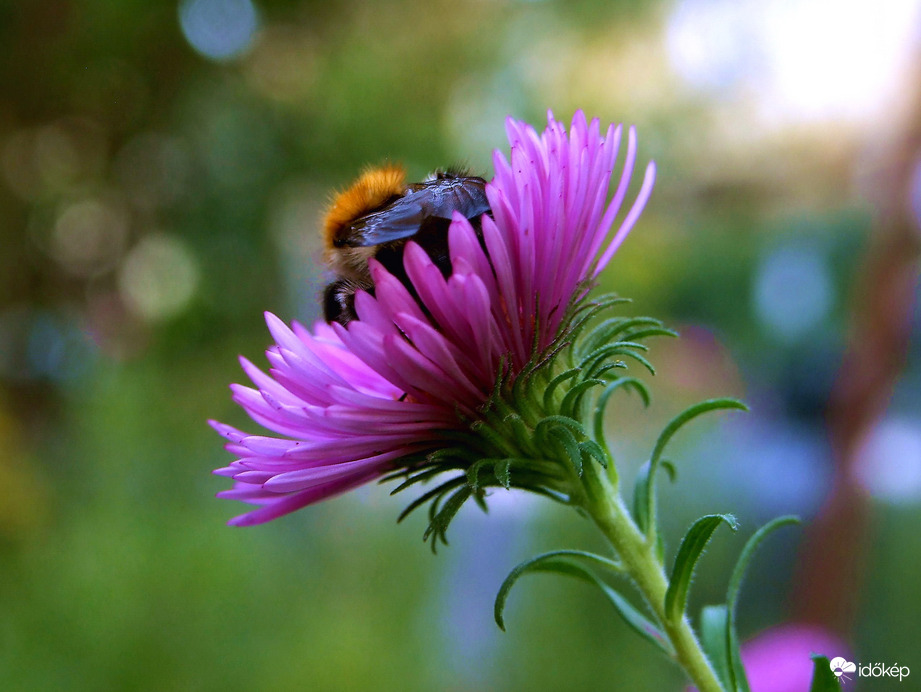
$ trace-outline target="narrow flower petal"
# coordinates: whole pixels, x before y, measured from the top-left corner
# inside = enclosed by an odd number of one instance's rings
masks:
[[[615,172],[622,136],[621,126],[604,128],[578,110],[568,129],[550,113],[543,133],[510,117],[505,123],[510,152],[493,154],[494,178],[485,186],[490,213],[472,221],[454,212],[446,240],[452,271],[450,276],[411,238],[403,248],[404,278],[398,278],[372,258],[368,267],[375,287],[355,294],[356,319],[347,324],[288,325],[270,312],[264,316],[274,344],[267,352],[268,372],[241,357],[241,366],[253,386],[232,385],[233,399],[270,434],[253,436],[221,423],[210,422],[237,459],[214,473],[234,479],[234,487],[218,495],[260,507],[230,522],[239,526],[265,522],[376,479],[444,445],[445,436],[465,434],[486,408],[500,376],[512,382],[535,356],[560,343],[573,304],[584,298],[589,283],[604,268],[637,221],[651,193],[655,177],[654,164],[648,165],[640,192],[616,230],[614,225],[627,195],[637,155],[636,133],[628,130],[625,160],[619,174]],[[607,201],[613,177],[618,181],[612,200]]]

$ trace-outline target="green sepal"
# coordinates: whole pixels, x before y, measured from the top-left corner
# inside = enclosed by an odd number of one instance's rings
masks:
[[[485,439],[492,449],[500,451],[505,455],[513,455],[515,451],[513,441],[507,439],[500,433],[482,421],[476,421],[470,427],[471,432]]]
[[[611,458],[610,450],[607,445],[604,432],[604,416],[607,404],[611,396],[617,389],[622,388],[626,389],[631,387],[637,392],[643,401],[645,407],[649,407],[650,397],[647,387],[639,380],[632,377],[621,377],[608,383],[598,398],[595,404],[593,433],[595,440],[602,448],[607,458]],[[614,465],[610,464],[610,474],[615,474]],[[616,480],[616,477],[612,477],[612,482]]]
[[[466,469],[465,474],[467,481],[467,485],[477,491],[480,487],[480,472],[486,467],[492,472],[498,460],[492,459],[480,459]]]
[[[497,461],[494,467],[494,473],[497,480],[504,489],[509,490],[511,482],[511,465],[514,459],[508,458]]]
[[[459,476],[451,479],[428,491],[411,502],[400,514],[397,519],[398,524],[416,509],[428,501],[433,500],[450,491],[466,483],[466,476]]]
[[[645,345],[626,342],[616,342],[601,347],[585,356],[580,365],[590,376],[594,375],[600,366],[614,356],[622,356],[632,358],[644,366],[654,375],[656,370],[646,358],[637,353],[635,349],[645,350],[649,349]]]
[[[444,495],[437,497],[430,507],[430,522],[423,535],[423,541],[431,539],[431,547],[433,552],[437,552],[437,544],[440,540],[444,545],[448,544],[446,533],[448,526],[463,504],[473,494],[473,490],[465,484],[457,490],[441,505],[440,501]]]
[[[812,659],[814,663],[813,676],[809,692],[838,692],[842,689],[840,681],[831,669],[829,660],[826,656],[820,655],[813,655]]]
[[[582,418],[580,407],[585,392],[593,387],[606,384],[605,380],[594,378],[581,381],[575,385],[567,392],[562,401],[559,409],[562,414],[568,416],[575,418]]]
[[[503,615],[506,601],[512,587],[520,577],[529,572],[551,572],[574,577],[598,587],[611,603],[627,625],[645,639],[669,655],[673,653],[666,637],[660,628],[634,606],[620,592],[605,581],[591,568],[579,563],[586,561],[607,571],[621,572],[622,568],[620,564],[605,557],[583,551],[571,550],[561,550],[543,554],[521,563],[510,572],[501,586],[497,595],[494,608],[494,615],[498,626],[504,631],[505,627]]]
[[[604,344],[613,342],[618,335],[635,327],[650,327],[655,328],[662,327],[662,321],[649,317],[639,317],[633,318],[616,317],[607,319],[596,325],[582,341],[580,345],[578,356],[582,356],[593,351]]]
[[[556,442],[568,458],[578,476],[582,476],[582,454],[576,437],[587,438],[583,427],[579,422],[567,416],[559,415],[552,415],[544,418],[535,426],[534,437],[539,445],[548,445],[552,442]]]
[[[503,419],[503,424],[508,426],[511,430],[517,446],[520,450],[534,452],[534,446],[531,431],[521,416],[517,414],[510,414]]]
[[[738,526],[736,519],[729,513],[703,516],[693,524],[685,535],[677,554],[665,598],[665,615],[671,622],[678,622],[683,615],[695,566],[716,528],[724,521],[734,532]]]
[[[553,395],[557,387],[566,380],[579,374],[580,370],[577,368],[571,368],[556,376],[548,383],[543,395],[543,403],[545,410],[551,409]]]
[[[623,355],[633,359],[645,367],[653,376],[657,373],[653,365],[643,356],[631,350],[624,350]]]
[[[656,327],[658,328],[653,328],[641,330],[624,335],[624,340],[629,341],[635,341],[655,336],[665,336],[677,338],[680,335],[676,331],[663,327]]]
[[[588,335],[583,340],[580,335],[596,315],[618,305],[633,302],[629,299],[620,297],[612,294],[608,294],[583,303],[575,308],[569,323],[568,330],[571,336],[579,341],[598,340],[598,328],[612,320],[606,320],[593,326]],[[628,318],[611,318],[618,322],[622,322]],[[597,343],[602,343],[608,339],[602,338]]]
[[[602,447],[593,440],[586,440],[579,443],[579,448],[582,453],[584,458],[592,457],[596,459],[601,466],[606,469],[608,468],[608,460]]]
[[[443,468],[435,467],[410,475],[406,475],[410,472],[404,470],[381,479],[381,483],[396,479],[396,478],[405,476],[405,480],[398,486],[391,491],[389,495],[394,495],[402,491],[415,484],[424,482],[434,477],[443,472]]]
[[[594,374],[596,379],[604,379],[606,383],[612,381],[611,376],[607,375],[608,371],[618,369],[627,369],[626,363],[619,361],[605,363],[596,369],[595,369]]]
[[[577,476],[581,477],[583,472],[582,456],[582,452],[571,430],[561,425],[554,425],[547,430],[548,439],[554,439],[559,443],[569,459],[575,471]]]
[[[701,644],[720,680],[725,690],[735,692],[736,688],[732,672],[728,638],[729,616],[728,608],[725,604],[704,606],[701,611],[700,622]]]

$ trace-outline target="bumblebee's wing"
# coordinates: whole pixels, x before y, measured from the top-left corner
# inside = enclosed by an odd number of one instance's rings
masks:
[[[447,179],[440,179],[412,186],[405,195],[379,211],[367,215],[357,220],[351,229],[348,244],[352,246],[368,246],[379,245],[411,237],[418,233],[425,223],[431,219],[450,220],[454,211],[458,211],[470,220],[490,211],[485,192],[485,180],[478,178]]]
[[[417,233],[426,215],[424,207],[420,202],[410,197],[402,197],[380,211],[369,214],[357,220],[352,227],[348,237],[348,246],[370,246],[379,245],[410,237]]]

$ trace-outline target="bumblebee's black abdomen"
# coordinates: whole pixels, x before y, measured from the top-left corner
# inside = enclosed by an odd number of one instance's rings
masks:
[[[334,246],[355,259],[349,266],[353,267],[351,277],[340,273],[340,278],[327,287],[324,294],[324,312],[327,322],[337,321],[344,325],[357,317],[354,310],[354,295],[359,288],[373,294],[373,283],[366,268],[367,258],[371,256],[399,280],[418,298],[404,269],[403,256],[406,242],[411,240],[419,244],[446,278],[451,272],[448,239],[448,232],[453,215],[457,211],[470,221],[482,243],[481,216],[491,212],[485,190],[486,182],[483,178],[468,176],[451,171],[437,173],[429,180],[407,186],[403,195],[342,226],[342,231],[333,241]]]

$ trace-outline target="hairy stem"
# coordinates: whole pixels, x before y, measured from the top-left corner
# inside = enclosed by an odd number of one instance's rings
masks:
[[[723,688],[716,675],[685,615],[676,621],[669,618],[665,611],[665,599],[668,583],[664,566],[657,556],[654,543],[650,543],[635,524],[621,498],[601,468],[589,462],[584,468],[581,484],[584,491],[583,506],[616,551],[624,567],[661,625],[675,652],[676,662],[681,666],[700,692],[723,692]]]

